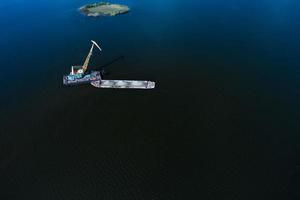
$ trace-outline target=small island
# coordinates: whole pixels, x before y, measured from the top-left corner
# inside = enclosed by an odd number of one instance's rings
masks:
[[[116,15],[128,13],[130,9],[129,8],[128,6],[116,4],[111,4],[107,2],[100,2],[98,3],[88,4],[81,7],[79,9],[82,13],[88,16],[96,17],[101,16],[116,16]]]

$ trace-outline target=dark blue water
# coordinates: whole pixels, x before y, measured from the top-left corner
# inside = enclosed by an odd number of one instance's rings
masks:
[[[227,0],[146,0],[142,1],[128,0],[112,1],[129,5],[132,11],[125,15],[107,18],[88,18],[78,13],[77,8],[92,1],[78,0],[26,0],[12,0],[0,2],[0,59],[1,63],[0,126],[0,199],[90,199],[277,199],[299,199],[300,173],[300,108],[300,47],[300,2],[289,0],[255,0],[249,1]],[[62,75],[69,73],[70,65],[82,63],[89,49],[91,39],[98,41],[103,49],[101,54],[94,53],[90,68],[95,69],[106,65],[110,79],[149,79],[157,82],[157,89],[150,91],[100,90],[87,85],[69,88],[62,87]]]

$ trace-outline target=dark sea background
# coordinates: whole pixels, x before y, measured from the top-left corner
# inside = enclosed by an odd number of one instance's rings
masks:
[[[112,200],[161,200],[206,199],[215,200],[300,199],[300,42],[300,1],[292,0],[118,0],[111,1],[131,6],[131,13],[114,17],[90,18],[81,15],[77,9],[91,0],[2,0],[0,6],[0,61],[1,65],[0,82],[1,86],[0,101],[0,200],[28,199],[33,200],[91,200],[95,199]],[[96,40],[103,49],[102,53],[95,51],[90,64],[92,70],[105,66],[109,73],[106,79],[131,79],[156,81],[156,90],[101,90],[88,85],[69,87],[62,86],[62,76],[69,73],[71,65],[82,64],[91,44],[90,39]]]

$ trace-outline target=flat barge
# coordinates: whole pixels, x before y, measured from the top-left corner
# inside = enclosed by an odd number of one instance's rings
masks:
[[[155,82],[149,81],[128,80],[127,80],[98,80],[100,81],[95,81],[91,82],[91,85],[97,88],[104,88],[121,89],[154,89],[155,87]]]

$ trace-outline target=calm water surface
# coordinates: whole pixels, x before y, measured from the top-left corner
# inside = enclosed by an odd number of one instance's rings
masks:
[[[300,34],[300,2],[289,0],[255,0],[249,1],[227,0],[119,0],[112,1],[129,5],[132,10],[129,14],[108,18],[87,18],[78,13],[77,8],[92,1],[82,0],[9,0],[0,3],[0,59],[1,63],[0,126],[0,199],[90,199],[268,199],[299,199],[300,171],[300,123],[300,62],[299,58]],[[95,52],[91,65],[92,70],[106,65],[110,79],[149,79],[157,82],[157,89],[150,91],[116,90],[99,90],[88,85],[68,88],[62,86],[62,75],[69,73],[71,64],[81,64],[89,50],[91,38],[98,41],[103,49],[101,54]]]

